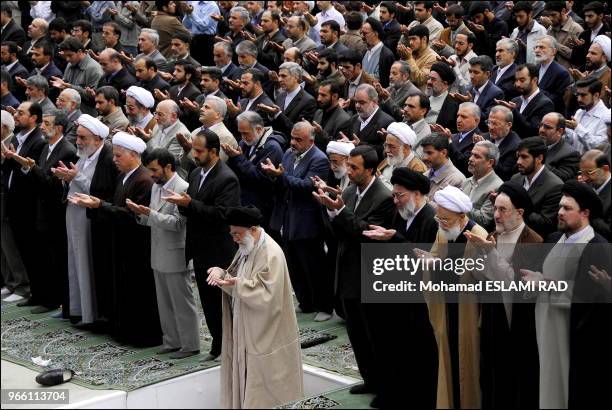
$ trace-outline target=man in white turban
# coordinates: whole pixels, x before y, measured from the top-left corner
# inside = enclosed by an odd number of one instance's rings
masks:
[[[97,320],[107,316],[108,307],[107,298],[108,291],[104,280],[111,268],[110,255],[107,245],[111,240],[112,231],[106,223],[88,216],[85,209],[69,201],[66,210],[66,227],[68,243],[68,274],[70,307],[69,315],[78,328],[88,328]],[[69,187],[68,198],[72,199],[79,195],[87,196],[91,195],[106,201],[111,200],[114,194],[118,172],[113,162],[112,147],[104,142],[109,133],[109,128],[99,120],[87,114],[83,114],[77,119],[76,138],[77,154],[80,160],[75,164],[63,164],[50,170]]]
[[[480,405],[479,363],[478,308],[475,298],[468,294],[459,294],[459,303],[444,303],[445,295],[437,293],[430,295],[428,301],[431,322],[438,342],[439,362],[437,408],[474,408]],[[437,204],[435,219],[439,227],[437,236],[430,253],[420,250],[414,251],[419,256],[446,259],[475,259],[477,250],[468,240],[469,235],[486,238],[488,232],[468,217],[472,204],[469,197],[461,190],[453,186],[448,186],[434,193],[434,199]],[[469,283],[473,281],[471,271],[467,269],[461,276],[445,270],[442,278],[438,277],[439,272],[428,272],[427,276],[457,283]]]
[[[570,71],[577,81],[582,76],[586,76],[593,77],[599,80],[604,86],[611,87],[611,71],[608,65],[611,60],[611,38],[605,35],[598,35],[593,41],[586,56],[585,69],[586,67],[586,73],[581,73],[577,70],[571,68]],[[601,99],[604,101],[609,101],[609,93],[602,88]]]
[[[76,194],[70,198],[72,204],[88,208],[90,217],[106,223],[112,230],[112,237],[110,242],[113,264],[102,280],[108,291],[105,297],[110,303],[110,308],[107,313],[108,330],[118,341],[140,347],[153,347],[162,343],[160,322],[158,313],[154,277],[150,262],[150,228],[139,224],[126,206],[127,199],[138,205],[149,206],[153,181],[148,170],[142,165],[141,154],[146,150],[146,144],[136,136],[120,131],[115,134],[112,141],[113,160],[120,173],[112,201],[104,201],[92,195]]]
[[[151,109],[155,107],[155,101],[151,92],[141,87],[135,86],[130,86],[126,92],[126,104],[125,109],[130,125],[134,129],[129,129],[133,134],[138,127],[148,133],[154,128],[157,122],[154,116],[151,112]]]
[[[333,178],[330,177],[327,183],[334,187],[338,186],[343,190],[349,183],[349,179],[347,175],[347,160],[351,152],[355,147],[353,143],[336,141],[330,141],[326,148],[326,152],[330,159],[330,166],[333,174]]]
[[[386,138],[384,146],[384,151],[387,157],[378,165],[378,172],[381,180],[390,191],[393,187],[390,181],[394,169],[402,167],[406,167],[414,171],[424,173],[427,169],[426,165],[418,158],[412,150],[417,138],[416,134],[408,124],[401,122],[394,122],[389,125],[386,130]]]

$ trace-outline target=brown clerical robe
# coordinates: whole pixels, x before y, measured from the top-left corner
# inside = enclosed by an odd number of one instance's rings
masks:
[[[237,277],[236,285],[223,287],[223,332],[221,372],[221,405],[225,408],[270,408],[303,398],[303,382],[301,352],[297,322],[294,309],[291,285],[286,261],[282,250],[274,240],[261,229],[261,236],[254,248],[245,258],[239,250],[228,270],[228,275]]]

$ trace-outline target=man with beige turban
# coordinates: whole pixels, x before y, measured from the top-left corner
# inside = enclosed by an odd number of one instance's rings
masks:
[[[445,303],[445,295],[441,293],[428,293],[426,297],[429,309],[429,314],[438,345],[439,359],[437,408],[480,408],[479,358],[480,354],[479,341],[479,311],[475,296],[467,293],[459,294],[458,303]],[[457,187],[448,186],[434,194],[434,199],[437,204],[435,219],[439,226],[437,237],[430,252],[418,249],[414,250],[417,256],[428,258],[465,258],[475,258],[477,250],[473,244],[467,242],[468,234],[484,238],[488,237],[487,231],[467,216],[473,207],[470,198]],[[470,283],[474,281],[472,274],[469,270],[460,276],[449,278],[461,283]],[[424,282],[437,275],[437,271],[424,272]]]

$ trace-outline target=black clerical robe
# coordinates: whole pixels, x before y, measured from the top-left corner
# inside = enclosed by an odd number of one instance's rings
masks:
[[[140,347],[161,345],[162,335],[157,305],[154,277],[150,264],[150,227],[138,224],[135,215],[125,207],[127,198],[138,204],[148,206],[153,182],[147,170],[141,164],[124,182],[125,173],[120,174],[112,203],[104,201],[98,209],[99,217],[112,226],[112,270],[108,275],[111,282],[111,294],[107,296],[111,302],[110,331],[118,341]]]

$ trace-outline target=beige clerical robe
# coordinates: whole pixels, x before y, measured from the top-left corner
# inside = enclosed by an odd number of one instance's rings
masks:
[[[221,407],[226,408],[270,408],[303,398],[303,378],[300,342],[292,295],[292,289],[285,257],[282,250],[271,237],[262,230],[263,240],[258,241],[254,248],[245,260],[241,262],[242,254],[238,252],[227,272],[236,271],[237,283],[232,287],[223,287],[223,330],[221,372]]]
[[[460,294],[458,347],[459,353],[459,367],[460,405],[462,409],[469,408],[480,408],[479,356],[480,352],[479,344],[480,338],[479,310],[476,295]],[[428,304],[430,321],[434,330],[438,345],[439,357],[437,408],[442,409],[453,408],[453,388],[451,356],[447,323],[446,305],[443,301],[444,295],[439,293],[430,293],[425,295]],[[431,250],[433,256],[445,259],[447,252],[446,239],[438,233],[436,240]],[[464,258],[477,258],[477,249],[468,242],[465,247]],[[485,239],[488,234],[485,229],[476,224],[469,232]],[[470,283],[474,281],[472,273],[468,271],[461,276],[461,283]]]

